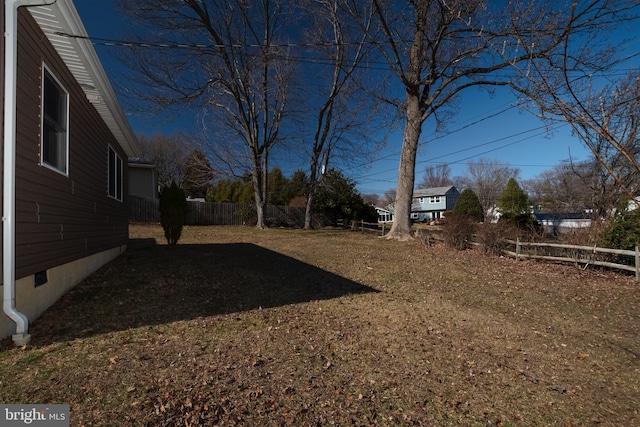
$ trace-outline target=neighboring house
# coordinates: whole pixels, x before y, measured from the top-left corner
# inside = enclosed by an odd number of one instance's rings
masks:
[[[534,212],[534,216],[538,222],[547,232],[555,234],[575,229],[591,227],[591,219],[589,214],[580,212],[576,213],[544,213]]]
[[[453,186],[446,186],[424,189],[418,189],[414,190],[413,195],[411,211],[411,219],[418,222],[430,221],[436,221],[444,217],[444,212],[452,210],[461,193]]]
[[[379,207],[375,206],[374,207],[378,215],[378,222],[381,223],[389,222],[393,222],[393,214],[392,205],[389,205],[386,209],[384,208]]]
[[[452,210],[460,195],[459,191],[453,186],[440,187],[425,189],[414,189],[411,210],[411,219],[416,222],[435,221],[444,217],[444,212]],[[375,207],[378,214],[378,222],[393,222],[394,212],[394,206],[391,204],[385,208]]]
[[[129,195],[144,198],[153,199],[157,199],[159,190],[158,188],[157,173],[156,166],[147,162],[129,159],[128,165],[129,167],[128,173],[129,191]]]
[[[12,335],[16,346],[29,342],[28,325],[66,292],[88,275],[126,250],[128,240],[127,189],[128,157],[139,157],[137,141],[125,117],[72,1],[64,0],[5,0],[1,15],[5,28],[4,48],[0,51],[4,72],[1,76],[4,102],[3,179],[3,313],[0,317],[0,338]]]

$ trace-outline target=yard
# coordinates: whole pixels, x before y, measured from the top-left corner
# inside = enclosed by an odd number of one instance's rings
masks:
[[[187,227],[177,248],[167,246],[159,226],[133,225],[131,250],[77,286],[31,326],[32,342],[24,348],[13,348],[10,340],[4,340],[0,349],[0,403],[70,403],[71,425],[164,426],[231,425],[254,426],[411,426],[531,426],[640,425],[640,286],[629,274],[488,256],[476,251],[456,252],[441,246],[426,247],[418,243],[396,242],[348,231],[257,230],[238,227]]]

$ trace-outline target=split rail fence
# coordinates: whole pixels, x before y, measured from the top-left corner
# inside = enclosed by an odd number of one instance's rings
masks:
[[[581,246],[557,244],[553,243],[522,242],[518,238],[516,241],[510,240],[505,240],[505,242],[515,245],[515,252],[506,250],[501,251],[506,255],[513,256],[517,260],[522,258],[537,259],[560,262],[569,262],[583,265],[585,269],[590,265],[594,265],[634,272],[637,281],[640,281],[640,251],[637,245],[634,250],[625,250],[599,247],[595,246]],[[626,259],[631,262],[628,264],[622,264],[614,261]],[[633,265],[630,264],[633,259]]]
[[[508,248],[501,248],[501,253],[507,256],[513,257],[517,260],[524,259],[538,259],[553,262],[572,263],[585,269],[592,265],[628,271],[635,273],[636,281],[640,281],[640,250],[637,245],[634,250],[627,250],[588,246],[571,245],[555,243],[529,242],[523,242],[519,239],[515,240],[503,239],[502,241]],[[429,246],[431,241],[444,241],[440,231],[433,231],[428,232],[420,231],[420,238]],[[472,237],[471,246],[476,248],[483,247],[477,235]]]

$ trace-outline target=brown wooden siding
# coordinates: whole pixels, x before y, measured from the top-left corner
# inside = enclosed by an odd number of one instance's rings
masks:
[[[18,98],[16,182],[16,277],[18,278],[125,244],[128,238],[126,195],[127,181],[124,175],[124,203],[108,198],[108,146],[112,146],[121,158],[126,171],[127,157],[84,94],[82,90],[26,9],[22,8],[19,14],[18,53]],[[43,62],[69,93],[69,150],[68,177],[39,164],[41,115],[41,79]]]

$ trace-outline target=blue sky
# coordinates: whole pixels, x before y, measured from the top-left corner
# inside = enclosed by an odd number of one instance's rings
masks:
[[[416,168],[416,184],[421,182],[425,166],[440,163],[449,163],[453,176],[464,174],[467,161],[488,158],[521,169],[521,180],[532,178],[543,171],[571,158],[576,161],[587,159],[591,155],[576,137],[571,136],[570,126],[555,126],[550,130],[545,128],[543,123],[531,114],[513,106],[516,100],[510,92],[502,89],[491,95],[481,90],[472,89],[459,100],[456,114],[440,133],[435,133],[434,123],[425,123]],[[390,136],[388,144],[380,151],[375,160],[364,168],[356,164],[353,170],[345,170],[346,174],[357,181],[357,187],[362,194],[376,193],[380,195],[396,186],[400,150],[402,139],[402,128]],[[126,31],[126,22],[118,14],[113,0],[75,0],[76,7],[90,36],[109,39],[120,39]],[[169,134],[177,130],[188,132],[193,123],[187,114],[172,123],[164,119],[155,121],[145,117],[139,117],[125,109],[133,129],[137,133],[153,134],[159,132]],[[122,69],[108,52],[110,48],[97,45],[96,50],[110,79],[115,78]],[[640,29],[636,29],[629,48],[640,52]],[[286,172],[298,168],[306,169],[304,164],[295,165],[275,164],[271,166],[279,166]],[[637,56],[636,62],[628,65],[640,66]]]

